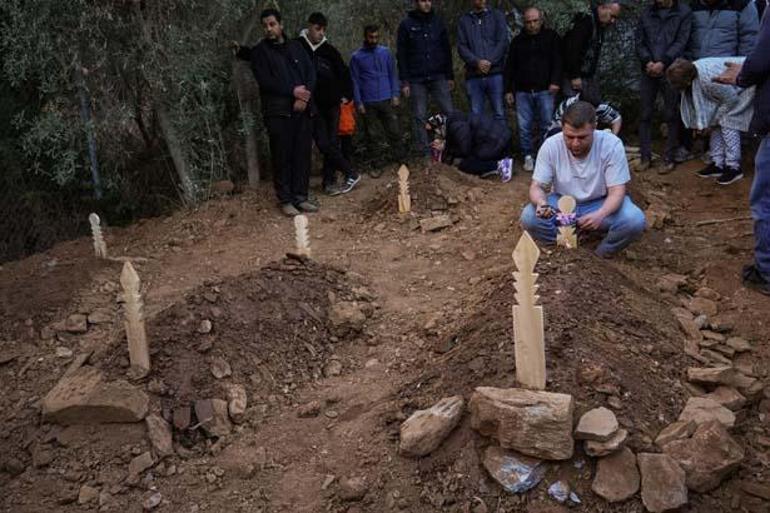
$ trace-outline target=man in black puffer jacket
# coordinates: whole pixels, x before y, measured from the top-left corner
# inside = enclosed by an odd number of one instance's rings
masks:
[[[265,36],[254,48],[236,46],[238,58],[249,61],[256,80],[259,86],[264,123],[268,133],[273,167],[274,184],[282,212],[289,216],[299,215],[300,211],[313,212],[318,211],[318,205],[308,197],[311,150],[312,146],[311,113],[314,109],[312,98],[316,82],[316,74],[312,63],[300,43],[285,39],[280,12],[274,9],[265,9],[260,16]]]
[[[448,113],[453,110],[451,91],[454,86],[451,49],[447,30],[443,20],[432,10],[432,0],[415,0],[415,7],[399,25],[397,41],[397,62],[403,97],[410,98],[415,125],[415,136],[419,152],[425,155],[429,154],[427,134],[425,128],[429,93],[442,112]]]
[[[323,189],[326,194],[335,195],[349,192],[360,180],[359,174],[354,171],[352,165],[342,154],[337,137],[341,102],[351,101],[353,94],[350,73],[338,50],[327,41],[325,33],[328,23],[326,18],[320,11],[309,15],[307,28],[303,29],[298,40],[308,53],[315,67],[317,78],[315,94],[315,102],[318,112],[313,121],[313,134],[316,145],[324,157],[323,172]],[[345,180],[341,187],[336,187],[336,172],[339,168],[345,174]]]

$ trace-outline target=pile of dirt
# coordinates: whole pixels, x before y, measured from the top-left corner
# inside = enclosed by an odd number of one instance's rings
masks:
[[[232,383],[245,385],[250,403],[274,401],[276,396],[289,397],[296,388],[341,368],[341,364],[328,365],[335,359],[335,345],[359,335],[355,330],[335,331],[328,317],[333,304],[347,301],[356,302],[367,317],[373,313],[372,297],[358,278],[338,269],[308,259],[287,258],[267,265],[255,272],[217,281],[207,281],[180,301],[154,317],[148,325],[148,337],[152,342],[152,369],[148,390],[162,397],[164,407],[172,408],[202,398],[225,397],[225,387]],[[115,378],[125,377],[125,349],[121,344],[107,359],[110,363],[109,373]]]

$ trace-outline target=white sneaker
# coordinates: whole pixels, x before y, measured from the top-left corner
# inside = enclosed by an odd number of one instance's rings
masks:
[[[534,160],[532,156],[530,155],[526,155],[524,160],[523,169],[528,172],[533,172],[534,170]]]

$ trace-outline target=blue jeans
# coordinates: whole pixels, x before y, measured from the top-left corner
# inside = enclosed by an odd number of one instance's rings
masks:
[[[643,212],[626,196],[618,210],[605,218],[602,224],[602,230],[608,233],[596,249],[596,253],[602,256],[607,256],[617,253],[641,236],[646,226],[646,220]],[[520,220],[522,227],[538,240],[550,244],[555,243],[558,231],[555,217],[544,219],[537,217],[535,206],[530,203],[523,209]],[[576,208],[577,217],[596,211],[602,206],[606,198],[605,197],[578,204]],[[547,197],[548,204],[554,208],[558,208],[558,200],[561,195],[553,193]]]
[[[540,135],[540,144],[544,141],[546,133],[550,125],[554,109],[554,96],[547,90],[535,92],[516,92],[516,97],[515,101],[516,105],[519,140],[523,155],[527,155],[534,156],[536,152],[533,146],[533,123],[537,118],[537,124]]]
[[[428,146],[429,142],[425,126],[427,118],[428,96],[430,94],[442,113],[447,114],[453,111],[452,101],[448,81],[444,78],[430,81],[410,83],[411,95],[411,105],[414,119],[416,143],[419,151],[427,155],[431,154]]]
[[[761,142],[755,158],[755,175],[750,194],[750,208],[754,223],[755,245],[755,266],[759,272],[766,280],[770,281],[770,135],[766,135]]]
[[[488,76],[468,78],[466,81],[467,92],[471,106],[471,111],[475,114],[484,114],[485,98],[488,98],[494,115],[495,119],[505,120],[504,102],[503,101],[504,93],[503,78],[502,74]]]

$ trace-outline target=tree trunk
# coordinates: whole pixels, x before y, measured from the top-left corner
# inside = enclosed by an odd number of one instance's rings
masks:
[[[246,80],[240,63],[236,57],[233,63],[233,78],[239,103],[243,132],[245,140],[248,178],[249,187],[258,187],[260,179],[260,169],[258,155],[257,137],[254,122],[254,107],[251,95],[248,91]],[[255,8],[244,22],[239,44],[244,45],[248,42],[249,35],[258,21],[258,12]]]
[[[156,100],[155,106],[162,134],[172,158],[180,183],[183,202],[188,206],[195,204],[197,198],[195,186],[190,176],[182,146],[166,109],[161,100]]]

